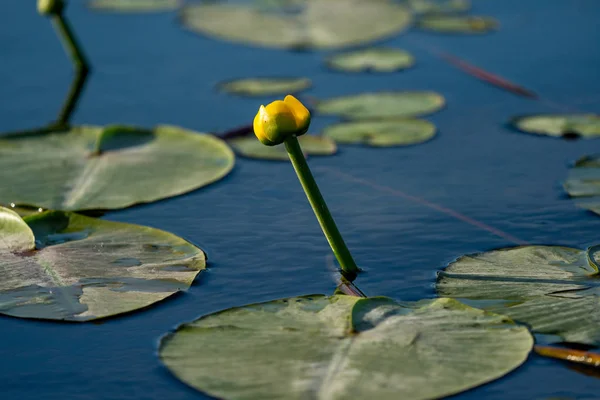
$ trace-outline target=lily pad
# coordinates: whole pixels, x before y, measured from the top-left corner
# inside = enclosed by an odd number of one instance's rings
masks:
[[[600,346],[600,286],[598,264],[600,260],[600,246],[595,246],[585,250],[556,246],[523,246],[464,256],[452,263],[438,276],[437,289],[439,294],[467,301],[471,305],[509,316],[516,321],[528,324],[535,333],[561,336],[566,341]]]
[[[280,161],[290,161],[284,145],[270,146],[266,146],[259,142],[253,134],[247,136],[230,139],[228,142],[239,155],[250,158],[266,160]],[[321,156],[332,155],[337,152],[337,147],[334,141],[328,138],[312,135],[305,134],[298,138],[306,157],[311,156]]]
[[[486,33],[497,29],[499,25],[497,21],[491,17],[471,16],[437,15],[425,15],[418,20],[418,27],[422,29],[443,33],[452,33],[477,34]]]
[[[364,144],[376,147],[403,146],[418,144],[429,140],[435,136],[437,127],[428,121],[415,119],[398,119],[396,120],[364,121],[356,121],[340,123],[329,126],[323,131],[323,135],[329,137],[339,143],[350,144]]]
[[[584,157],[578,160],[570,171],[568,178],[563,184],[564,188],[569,195],[576,200],[579,207],[587,209],[600,215],[600,155],[593,155]]]
[[[129,13],[136,12],[154,12],[171,11],[177,9],[182,4],[182,0],[89,0],[87,4],[91,9],[99,11],[120,12]]]
[[[355,51],[337,54],[333,55],[326,60],[326,65],[331,69],[348,72],[360,72],[364,71],[385,72],[392,72],[408,68],[414,65],[414,57],[409,53],[403,50],[393,48],[375,47]]]
[[[59,211],[45,212],[22,219],[13,211],[0,207],[0,313],[16,317],[73,321],[87,321],[128,312],[146,307],[189,287],[199,271],[204,269],[206,260],[203,251],[175,235],[156,229],[135,225],[107,221]]]
[[[247,78],[229,81],[219,84],[219,89],[231,94],[246,96],[267,96],[281,94],[287,94],[296,93],[311,87],[311,80],[307,78]]]
[[[523,363],[531,350],[533,339],[525,327],[515,325],[505,317],[471,308],[451,299],[439,299],[403,304],[387,298],[360,298],[341,295],[329,297],[315,295],[279,300],[230,309],[204,317],[180,327],[161,341],[159,354],[163,363],[183,382],[209,395],[225,399],[302,399],[307,398],[330,399],[432,399],[460,392],[503,376]]]
[[[471,7],[471,4],[469,0],[443,0],[439,1],[431,0],[408,0],[408,3],[412,10],[414,12],[418,14],[438,14],[455,13],[468,11]]]
[[[294,12],[290,12],[285,9],[275,10],[267,10],[259,5],[211,4],[191,4],[183,7],[180,20],[184,27],[198,33],[225,40],[268,47],[298,49],[320,49],[353,46],[371,42],[394,35],[407,28],[411,22],[411,13],[406,7],[386,1],[347,0],[343,1],[319,0],[306,0],[304,5]]]
[[[208,134],[201,134],[177,127],[162,125],[150,130],[124,126],[99,127],[95,126],[78,126],[66,131],[0,137],[0,204],[26,205],[57,210],[117,209],[140,203],[150,202],[185,193],[220,179],[229,173],[234,163],[234,154],[224,141]]]
[[[542,114],[538,115],[524,116],[513,119],[512,124],[518,129],[524,132],[536,134],[570,138],[574,137],[593,138],[600,136],[600,116],[596,114]]]
[[[427,91],[407,91],[405,92],[391,92],[363,93],[355,95],[337,97],[325,100],[320,100],[316,102],[315,110],[319,113],[327,115],[335,115],[354,120],[363,119],[393,118],[402,117],[412,117],[430,114],[439,110],[445,105],[444,97],[435,92]]]

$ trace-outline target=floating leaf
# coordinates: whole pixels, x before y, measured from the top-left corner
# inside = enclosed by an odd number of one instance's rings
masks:
[[[422,29],[443,33],[474,33],[479,34],[489,32],[498,28],[498,22],[494,19],[490,17],[468,16],[438,15],[426,15],[419,19],[418,26]]]
[[[577,249],[555,246],[523,246],[464,256],[451,264],[439,275],[437,285],[438,293],[443,296],[472,300],[468,304],[507,315],[516,321],[528,324],[534,332],[561,336],[565,341],[596,345],[600,345],[600,288],[598,264],[600,260],[600,246],[595,246],[584,251]]]
[[[284,145],[270,146],[266,146],[259,142],[253,134],[247,136],[230,139],[228,142],[235,150],[239,154],[245,157],[265,160],[282,161],[290,161]],[[299,137],[298,139],[306,156],[322,156],[335,154],[337,150],[335,142],[328,138],[312,135],[305,135]]]
[[[570,170],[568,178],[563,185],[568,194],[577,200],[577,206],[587,209],[600,215],[600,155],[584,156],[577,161],[572,169]]]
[[[471,7],[470,0],[444,0],[440,1],[428,0],[408,0],[408,3],[414,13],[420,14],[435,13],[435,14],[444,13],[455,13],[468,11]]]
[[[435,112],[439,110],[444,106],[445,102],[444,98],[440,94],[429,91],[407,91],[405,92],[392,92],[364,93],[356,95],[345,96],[317,101],[315,109],[318,113],[329,115],[337,115],[352,120],[365,119],[407,117],[421,116]]]
[[[234,154],[225,142],[211,135],[201,134],[173,126],[162,126],[149,130],[124,126],[110,126],[105,128],[92,126],[74,127],[68,131],[0,137],[0,204],[16,204],[63,210],[111,209],[127,207],[134,204],[154,201],[177,195],[202,187],[223,177],[233,168]]]
[[[276,48],[308,49],[333,48],[351,46],[372,42],[396,34],[409,26],[411,22],[411,13],[406,7],[385,1],[344,0],[346,1],[316,0],[306,0],[305,5],[297,12],[288,12],[284,9],[279,12],[257,7],[228,4],[191,4],[183,7],[180,19],[184,27],[199,33],[231,41]]]
[[[378,147],[401,146],[411,145],[421,143],[429,140],[435,136],[436,130],[435,125],[427,121],[415,119],[398,119],[396,120],[364,121],[356,121],[340,123],[329,126],[323,131],[323,135],[331,138],[339,143],[352,144],[365,144]]]
[[[570,138],[575,137],[594,138],[600,136],[600,116],[596,114],[543,114],[539,115],[524,116],[513,119],[512,124],[518,129],[524,132],[536,134]]]
[[[87,4],[91,9],[99,11],[120,12],[152,12],[169,11],[177,9],[182,4],[182,0],[89,0]]]
[[[414,63],[414,57],[409,53],[403,50],[393,48],[375,47],[360,50],[337,54],[330,57],[326,60],[327,66],[335,70],[350,72],[372,71],[379,72],[392,72],[411,67]]]
[[[172,234],[148,227],[100,220],[75,214],[56,211],[32,215],[21,220],[17,214],[5,208],[0,208],[0,313],[17,317],[75,321],[86,321],[115,315],[143,308],[166,298],[177,292],[188,288],[200,270],[205,269],[205,256],[201,249]]]
[[[308,398],[331,399],[432,399],[460,392],[503,376],[524,362],[532,347],[532,338],[526,328],[514,325],[507,318],[471,308],[451,299],[427,300],[410,304],[400,304],[388,298],[361,298],[341,295],[329,297],[315,295],[274,301],[235,308],[212,314],[180,327],[161,341],[159,354],[164,364],[182,381],[212,396],[225,399],[299,399]]]
[[[306,89],[311,86],[311,80],[307,78],[248,78],[229,81],[219,84],[219,89],[231,94],[246,96],[264,96],[295,93]]]

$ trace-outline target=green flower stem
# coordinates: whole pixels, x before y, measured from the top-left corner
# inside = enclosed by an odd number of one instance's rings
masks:
[[[62,11],[51,16],[54,27],[57,32],[66,51],[69,55],[74,66],[75,76],[70,87],[67,98],[61,110],[55,125],[64,126],[68,125],[71,115],[75,108],[85,84],[88,75],[90,71],[90,67],[83,52],[80,47],[70,25],[64,16]]]
[[[297,137],[294,135],[285,139],[285,146],[293,166],[328,242],[341,267],[343,277],[351,282],[355,279],[360,270],[357,266],[338,229],[332,217],[310,170],[300,146]]]

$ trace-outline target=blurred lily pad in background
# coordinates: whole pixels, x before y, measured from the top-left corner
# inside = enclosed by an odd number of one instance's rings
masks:
[[[539,115],[533,115],[516,117],[512,121],[512,125],[519,130],[528,133],[560,137],[573,138],[577,137],[588,138],[594,138],[600,136],[600,116],[596,114],[541,114]]]
[[[348,72],[362,72],[366,71],[381,72],[392,72],[408,68],[414,65],[414,57],[409,53],[403,50],[392,48],[378,47],[374,47],[343,53],[335,54],[327,58],[326,65],[333,70]]]
[[[176,10],[178,8],[183,4],[183,0],[88,0],[87,4],[89,8],[96,11],[117,12],[126,13],[149,12],[159,12]]]
[[[418,14],[427,14],[431,13],[436,14],[467,12],[471,7],[471,2],[468,0],[408,0],[408,3],[412,11]]]
[[[589,210],[600,215],[600,155],[589,156],[583,157],[576,162],[574,166],[570,169],[568,179],[563,183],[564,188],[569,195],[576,200],[578,206]]]
[[[371,92],[338,97],[322,100],[317,100],[315,106],[315,111],[325,115],[334,115],[352,120],[367,119],[389,118],[421,116],[433,113],[444,107],[445,103],[444,97],[435,92],[427,91],[406,91],[404,92]]]
[[[489,32],[498,29],[499,24],[496,20],[490,17],[472,16],[440,15],[424,15],[417,21],[417,26],[422,29],[442,33],[480,34]]]
[[[394,35],[408,28],[412,19],[410,10],[405,6],[386,1],[347,0],[343,1],[319,0],[307,0],[294,12],[289,12],[283,7],[262,7],[258,4],[204,3],[184,5],[180,13],[180,22],[186,28],[198,33],[224,40],[268,47],[294,49],[321,49],[338,48],[369,43]]]
[[[136,225],[105,221],[70,213],[48,211],[22,219],[13,211],[0,206],[0,313],[16,317],[76,321],[87,321],[128,312],[146,307],[189,287],[198,273],[205,268],[206,260],[203,251],[175,235],[156,229]]]
[[[436,135],[436,127],[428,121],[416,119],[392,119],[390,120],[364,121],[358,121],[344,122],[328,126],[323,131],[323,135],[332,139],[338,143],[349,144],[363,144],[376,147],[404,146],[422,143],[431,139]]]
[[[218,89],[231,94],[243,96],[266,96],[282,94],[293,94],[311,87],[311,80],[307,78],[277,78],[249,78],[239,79],[223,82],[218,85]]]
[[[230,172],[234,164],[234,154],[224,141],[211,135],[198,133],[174,126],[161,125],[151,129],[115,125],[106,127],[90,126],[78,126],[65,131],[0,137],[0,204],[26,205],[56,210],[118,209],[141,203],[150,202],[189,192],[219,180]]]
[[[437,289],[440,296],[446,296],[468,301],[470,305],[510,316],[515,321],[525,323],[536,333],[556,335],[567,341],[600,346],[600,287],[598,262],[600,261],[600,246],[594,246],[586,250],[582,250],[557,246],[523,246],[464,256],[452,263],[438,276]]]
[[[244,157],[258,159],[276,161],[290,161],[284,145],[266,146],[259,142],[253,134],[247,136],[230,139],[228,142],[238,154]],[[298,138],[305,156],[323,156],[332,155],[337,152],[337,147],[334,141],[325,137],[305,134]]]
[[[209,395],[224,399],[309,398],[334,399],[433,399],[457,393],[496,379],[516,368],[526,360],[534,342],[526,327],[514,325],[508,318],[472,308],[451,299],[426,300],[414,303],[400,303],[385,297],[367,298],[313,295],[273,301],[225,310],[183,325],[161,340],[159,355],[163,363],[183,382]]]

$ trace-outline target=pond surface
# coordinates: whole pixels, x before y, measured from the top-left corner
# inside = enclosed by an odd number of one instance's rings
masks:
[[[600,218],[574,206],[560,188],[570,164],[581,155],[600,151],[600,141],[566,141],[517,133],[504,125],[511,116],[541,112],[598,112],[600,104],[599,2],[592,0],[499,1],[475,0],[473,13],[497,17],[502,25],[497,33],[481,36],[446,36],[413,31],[383,43],[411,51],[418,59],[415,68],[392,75],[347,75],[325,71],[322,63],[325,53],[298,53],[261,49],[215,41],[183,31],[175,23],[176,13],[136,16],[91,13],[82,2],[71,2],[68,14],[95,69],[74,117],[74,123],[103,124],[118,122],[150,126],[165,122],[201,131],[221,132],[250,122],[262,100],[237,98],[215,92],[214,85],[223,80],[256,75],[309,76],[315,85],[306,95],[322,97],[386,89],[437,90],[447,98],[447,108],[429,118],[441,131],[433,141],[414,147],[381,149],[342,146],[337,156],[309,161],[340,228],[359,264],[368,271],[357,280],[364,293],[409,300],[435,296],[433,288],[436,272],[460,255],[524,243],[586,247],[600,242]],[[150,225],[182,236],[206,249],[210,265],[189,291],[142,312],[96,324],[67,324],[0,318],[0,389],[2,399],[197,399],[206,398],[173,378],[156,358],[158,337],[180,324],[215,311],[254,302],[311,293],[331,293],[334,287],[328,268],[330,251],[290,165],[238,159],[234,172],[220,182],[182,197],[107,214],[106,219]],[[0,131],[33,128],[54,119],[71,78],[71,68],[48,21],[37,15],[33,1],[4,0],[0,23]],[[598,399],[600,380],[577,373],[556,362],[532,355],[528,363],[503,379],[454,397],[458,399]],[[434,54],[440,49],[538,92],[543,100],[524,99],[488,85],[450,66]],[[313,133],[334,120],[314,117]]]

